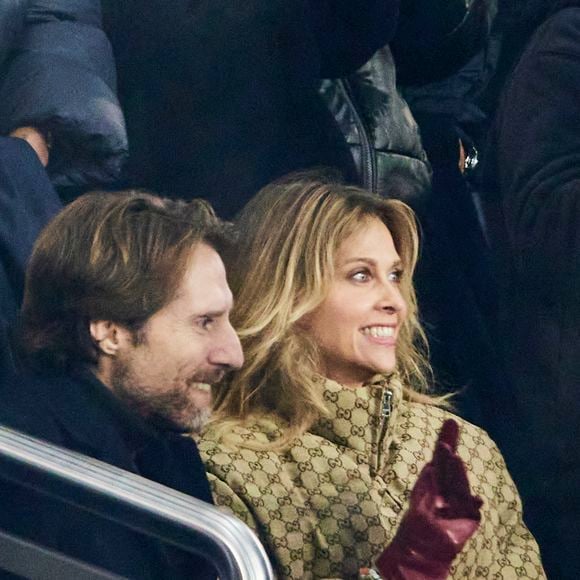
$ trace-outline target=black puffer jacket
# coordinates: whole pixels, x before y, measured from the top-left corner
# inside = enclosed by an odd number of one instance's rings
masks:
[[[398,31],[391,44],[379,49],[366,64],[347,77],[323,80],[320,91],[346,139],[355,162],[359,179],[366,188],[384,195],[401,197],[419,211],[425,207],[431,184],[431,168],[421,141],[417,124],[406,101],[399,92],[398,80],[402,73],[403,85],[427,85],[427,94],[432,80],[444,78],[457,71],[484,42],[495,11],[495,0],[407,0],[402,3]],[[463,87],[453,87],[446,92],[455,92],[453,98],[458,101]],[[455,129],[454,120],[449,117],[446,131],[450,133]],[[439,91],[438,97],[452,97]],[[457,135],[454,147],[457,151]]]
[[[361,183],[364,187],[387,197],[402,198],[416,209],[422,204],[430,189],[431,169],[422,145],[418,127],[406,103],[397,90],[395,66],[388,44],[376,52],[368,62],[350,76],[339,79],[327,79],[322,82],[320,91],[344,135],[354,159]]]
[[[19,126],[34,125],[51,134],[53,145],[48,171],[54,184],[64,186],[91,186],[108,184],[118,179],[122,165],[127,155],[127,142],[124,121],[116,95],[116,77],[113,56],[109,42],[102,29],[99,0],[2,0],[0,17],[0,134],[6,134]]]

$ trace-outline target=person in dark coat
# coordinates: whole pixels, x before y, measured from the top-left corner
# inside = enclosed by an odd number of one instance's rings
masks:
[[[491,131],[484,166],[484,189],[493,245],[502,283],[501,331],[497,342],[502,345],[515,390],[517,423],[523,438],[505,452],[526,505],[529,525],[540,543],[549,578],[576,579],[580,571],[578,540],[580,536],[580,405],[580,293],[578,289],[580,278],[580,1],[545,1],[522,3],[529,18],[514,18],[515,33],[535,26],[535,32],[529,32],[522,55],[510,55],[515,65],[506,82]]]
[[[47,168],[52,183],[61,191],[78,191],[98,187],[111,187],[119,182],[122,168],[128,155],[127,137],[123,115],[116,94],[116,72],[112,49],[102,26],[100,0],[3,0],[0,7],[0,135],[7,135],[22,128],[33,126],[51,147],[50,161]]]
[[[25,139],[36,145],[32,131],[28,131],[25,138],[0,137],[0,374],[16,370],[9,341],[10,326],[14,321],[21,304],[24,282],[24,275],[27,261],[38,233],[61,208],[61,204],[34,148]]]
[[[0,17],[13,23],[14,51],[9,51],[0,88],[0,133],[7,133],[24,124],[50,131],[53,144],[49,173],[64,198],[88,187],[144,186],[183,199],[206,197],[223,217],[232,217],[259,188],[285,173],[314,166],[334,166],[355,179],[354,167],[347,145],[316,91],[321,78],[342,76],[356,70],[393,37],[397,23],[399,0],[296,0],[292,2],[252,0],[242,3],[231,0],[207,1],[174,0],[8,0],[12,10],[1,8]],[[127,166],[127,137],[117,98],[111,43],[117,63],[120,99],[126,119],[131,153]]]
[[[80,197],[64,209],[40,234],[29,262],[19,333],[23,373],[6,378],[0,385],[0,423],[136,473],[210,503],[212,499],[196,446],[189,434],[200,429],[209,414],[210,385],[231,369],[241,366],[243,358],[239,341],[228,320],[232,299],[219,253],[228,242],[226,232],[206,203],[169,201],[144,193],[128,192],[110,193],[98,192]],[[143,578],[212,578],[216,575],[210,564],[103,519],[41,496],[0,478],[0,528],[123,576]]]
[[[129,173],[132,181],[160,191],[170,191],[186,200],[194,193],[209,200],[220,216],[230,218],[263,186],[286,173],[315,166],[333,166],[355,180],[354,166],[346,143],[316,90],[321,78],[341,76],[353,72],[393,37],[397,22],[399,0],[295,0],[291,2],[276,0],[219,1],[161,0],[129,1],[103,0],[104,25],[113,46],[118,68],[120,98],[126,117],[131,153]]]

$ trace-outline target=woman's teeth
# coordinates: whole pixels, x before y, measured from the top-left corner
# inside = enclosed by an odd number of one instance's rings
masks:
[[[368,335],[375,337],[394,337],[395,329],[391,326],[373,326],[369,327],[363,328],[362,333]]]

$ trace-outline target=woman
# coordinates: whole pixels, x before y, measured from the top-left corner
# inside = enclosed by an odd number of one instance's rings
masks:
[[[385,200],[355,188],[305,177],[269,185],[253,199],[240,216],[241,243],[228,265],[236,303],[234,322],[246,352],[246,366],[217,389],[215,419],[199,442],[217,504],[226,507],[256,530],[269,551],[281,578],[355,578],[360,567],[369,565],[393,539],[408,506],[410,493],[422,469],[430,459],[440,427],[451,414],[444,409],[445,401],[427,395],[428,366],[419,346],[424,342],[411,279],[417,256],[417,233],[411,211],[401,202]],[[537,545],[522,522],[520,500],[499,451],[483,431],[458,419],[462,427],[458,453],[468,466],[471,487],[483,500],[481,527],[454,562],[451,577],[543,577]]]

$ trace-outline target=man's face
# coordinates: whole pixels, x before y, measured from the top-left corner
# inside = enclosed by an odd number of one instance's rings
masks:
[[[116,395],[145,418],[161,427],[181,431],[199,431],[209,416],[211,408],[211,384],[220,380],[227,371],[242,366],[243,358],[240,342],[229,321],[229,315],[232,305],[232,295],[227,283],[224,265],[217,252],[206,244],[199,244],[193,249],[187,270],[173,300],[149,319],[136,340],[134,335],[127,331],[119,332],[119,349],[112,366],[108,383]]]

